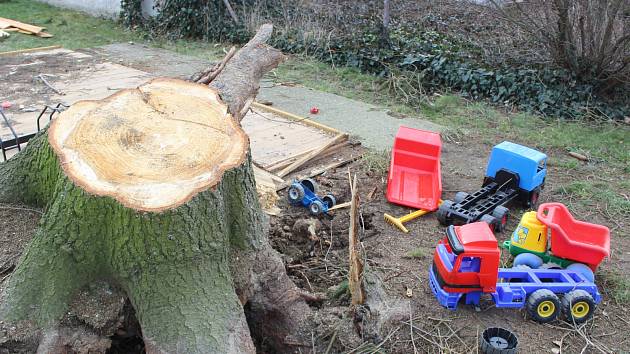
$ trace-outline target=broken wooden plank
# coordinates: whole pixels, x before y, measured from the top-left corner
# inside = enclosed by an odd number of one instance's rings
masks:
[[[328,211],[332,211],[338,209],[347,208],[345,207],[351,206],[351,202],[346,202],[344,203],[338,204],[328,209]]]
[[[253,168],[256,178],[257,182],[259,177],[264,178],[264,179],[272,182],[274,186],[277,184],[281,184],[285,182],[283,179],[266,170],[255,164],[253,164]]]
[[[0,17],[0,23],[4,24],[8,24],[12,27],[15,27],[25,31],[27,31],[34,34],[41,32],[45,29],[45,27],[41,27],[28,24],[10,19],[6,18]]]
[[[349,135],[345,134],[340,134],[319,148],[304,156],[300,158],[282,170],[277,175],[281,177],[284,177],[306,163],[314,158],[330,147],[338,143],[347,139]]]
[[[294,162],[299,158],[302,157],[318,148],[319,147],[315,147],[301,152],[291,156],[289,156],[271,163],[264,166],[265,169],[272,172],[283,169]],[[321,153],[320,157],[324,157],[329,156],[335,152],[346,146],[351,145],[350,141],[346,141],[339,144],[334,145],[330,147]]]
[[[311,178],[324,173],[329,170],[343,166],[356,160],[362,157],[364,154],[358,154],[360,155],[353,156],[349,158],[336,162],[330,164],[320,168],[313,169],[308,174],[298,176],[294,179],[301,180],[307,178]],[[279,191],[286,188],[290,185],[290,181],[288,181],[283,184],[279,185],[276,190]]]
[[[34,48],[30,48],[18,50],[2,52],[0,52],[0,56],[8,55],[12,55],[31,52],[43,51],[62,48],[61,47],[60,45],[54,45],[52,46],[38,47]]]
[[[363,264],[359,248],[358,224],[359,195],[358,190],[357,177],[355,173],[351,187],[352,195],[350,210],[349,243],[349,264],[348,283],[351,296],[351,303],[354,305],[359,305],[364,303],[365,299],[365,295],[362,283]]]

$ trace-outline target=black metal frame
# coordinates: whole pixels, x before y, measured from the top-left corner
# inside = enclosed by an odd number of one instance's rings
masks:
[[[5,141],[0,137],[0,149],[2,150],[3,160],[7,161],[6,152],[15,149],[21,150],[21,144],[26,143],[38,133],[33,133],[20,136],[16,133],[9,120],[4,113],[4,109],[0,108],[0,114],[11,133],[13,137],[9,140]],[[37,118],[37,132],[41,131],[41,118],[47,113],[49,113],[48,120],[51,121],[56,112],[58,114],[70,106],[61,103],[54,106],[46,105]]]

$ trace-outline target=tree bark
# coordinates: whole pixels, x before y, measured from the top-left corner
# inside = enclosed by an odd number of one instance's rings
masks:
[[[42,330],[59,334],[54,328],[67,309],[73,294],[88,284],[102,279],[119,287],[129,296],[140,323],[148,353],[256,353],[243,308],[246,304],[253,334],[270,337],[278,352],[291,350],[285,339],[304,324],[310,310],[287,275],[282,262],[267,240],[266,221],[258,202],[247,138],[240,146],[240,127],[228,113],[237,118],[246,102],[256,95],[259,78],[283,59],[281,53],[263,44],[271,33],[271,26],[263,26],[253,45],[247,44],[214,80],[227,107],[213,101],[204,106],[205,89],[211,97],[217,91],[200,85],[172,80],[158,80],[98,102],[78,102],[52,122],[51,129],[40,132],[22,152],[0,166],[0,202],[24,203],[43,207],[45,211],[36,234],[7,283],[0,305],[0,320],[12,323],[33,323]],[[183,104],[176,100],[177,90],[162,92],[154,87],[173,84],[180,88],[196,86],[178,93],[194,91],[199,94]],[[214,112],[200,115],[183,114],[198,98],[202,108]],[[196,137],[204,129],[214,129],[224,134],[205,141]],[[99,141],[98,126],[104,135],[110,130],[119,132],[107,140]],[[203,165],[207,155],[217,151],[220,156],[210,156],[208,165]],[[195,151],[198,145],[211,145],[206,150]]]

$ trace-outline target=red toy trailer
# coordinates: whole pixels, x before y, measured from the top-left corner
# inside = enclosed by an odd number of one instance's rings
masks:
[[[583,221],[575,220],[565,205],[558,203],[545,203],[540,206],[537,213],[537,219],[551,229],[551,252],[555,257],[568,259],[587,264],[594,270],[610,252],[610,232],[608,228],[602,225],[588,223]]]
[[[432,211],[438,208],[442,190],[440,161],[441,149],[441,139],[438,133],[420,130],[401,126],[395,138],[388,177],[387,198],[389,202],[425,210]]]

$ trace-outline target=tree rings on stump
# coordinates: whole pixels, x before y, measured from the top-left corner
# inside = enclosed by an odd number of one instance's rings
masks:
[[[248,138],[238,123],[228,112],[228,107],[221,100],[216,90],[203,85],[181,80],[158,78],[134,89],[124,89],[103,100],[77,102],[52,122],[49,131],[49,142],[59,158],[65,172],[72,181],[88,192],[96,195],[112,197],[125,206],[137,210],[158,212],[176,207],[187,202],[198,192],[213,187],[221,180],[223,172],[241,164],[248,151]]]

